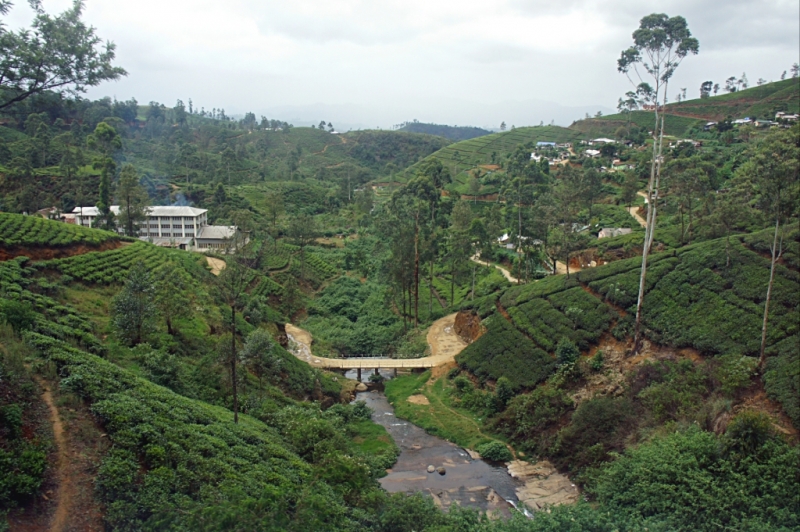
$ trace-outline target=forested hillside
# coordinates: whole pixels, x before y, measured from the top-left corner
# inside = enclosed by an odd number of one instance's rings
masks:
[[[416,121],[403,123],[397,130],[418,133],[422,133],[444,137],[453,141],[459,141],[466,140],[490,134],[490,131],[476,127],[443,125],[430,123],[423,123]]]

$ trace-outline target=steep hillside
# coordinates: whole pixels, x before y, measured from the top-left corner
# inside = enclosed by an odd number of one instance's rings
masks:
[[[667,108],[669,114],[694,118],[717,121],[730,117],[735,119],[744,117],[773,119],[776,112],[781,111],[792,113],[800,112],[800,78],[793,78],[785,80],[766,84],[731,93],[722,94],[703,99],[695,99],[669,104]]]
[[[597,118],[589,118],[574,122],[568,129],[581,133],[585,138],[594,138],[605,137],[616,138],[616,133],[619,128],[627,128],[629,124],[635,125],[648,131],[652,130],[654,122],[654,113],[650,111],[634,111],[629,114],[624,113],[609,115]],[[695,117],[690,117],[667,114],[664,129],[666,135],[685,137],[688,130],[704,122]]]
[[[538,365],[543,373],[527,378],[518,368],[532,368],[529,353],[556,353],[559,341],[567,339],[586,354],[607,332],[619,340],[625,341],[632,332],[641,259],[633,258],[581,271],[570,278],[560,276],[507,290],[498,298],[494,294],[481,301],[464,305],[488,319],[488,332],[458,356],[459,363],[480,377],[495,379],[505,376],[516,386],[530,387],[545,379],[556,368]],[[766,256],[768,232],[732,238],[728,249],[724,238],[653,255],[648,272],[643,318],[647,336],[656,344],[679,348],[690,348],[707,357],[730,355],[758,358],[764,299],[769,275],[769,261]],[[795,231],[782,265],[778,265],[767,339],[768,363],[764,378],[767,393],[783,405],[784,410],[796,426],[800,425],[800,374],[796,371],[800,333],[800,281],[798,257],[799,233]]]
[[[730,93],[672,103],[666,106],[667,117],[665,125],[665,134],[675,136],[685,136],[692,127],[696,127],[707,121],[718,121],[730,117],[734,119],[746,117],[768,119],[773,119],[776,112],[781,111],[795,113],[800,112],[800,80],[793,78]],[[629,122],[648,130],[652,129],[654,120],[653,113],[649,111],[634,111],[629,114],[621,113],[576,121],[569,128],[583,133],[590,137],[614,137],[618,128],[627,127]]]
[[[223,331],[224,302],[217,297],[218,279],[206,270],[204,256],[137,242],[122,248],[39,262],[20,257],[0,263],[0,429],[0,511],[14,526],[23,528],[55,514],[72,527],[89,512],[111,529],[228,529],[232,519],[253,529],[355,530],[393,505],[375,481],[394,460],[396,449],[383,430],[369,420],[369,409],[338,403],[342,387],[337,378],[304,364],[278,345],[283,319],[259,292],[260,284],[272,281],[257,270],[250,271],[247,302],[237,328],[243,350],[259,336],[260,370],[242,358],[239,377],[240,421],[233,420],[225,351],[231,336]],[[92,447],[96,463],[65,481],[65,472],[75,469],[60,456],[77,461]],[[52,438],[39,396],[47,388],[53,418],[63,425]],[[139,319],[146,342],[131,345],[121,330]],[[330,276],[331,267],[313,253],[305,257],[314,275]],[[117,303],[127,290],[143,290],[150,302]],[[284,261],[265,260],[263,270],[285,269],[293,250],[282,248]],[[80,231],[88,240],[108,238],[102,231],[87,229]],[[70,226],[43,219],[39,223],[53,231]]]

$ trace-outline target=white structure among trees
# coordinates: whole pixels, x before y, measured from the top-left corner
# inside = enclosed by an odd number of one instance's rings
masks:
[[[210,249],[224,249],[231,238],[236,234],[237,228],[233,226],[216,226],[208,225],[207,210],[186,206],[153,206],[148,208],[147,220],[139,225],[139,239],[151,241],[158,245],[169,245],[183,248]],[[75,218],[76,224],[88,227],[93,227],[100,213],[98,207],[76,207],[73,211]],[[120,212],[120,206],[114,205],[109,208],[116,217]],[[122,233],[122,229],[117,228],[117,232]]]

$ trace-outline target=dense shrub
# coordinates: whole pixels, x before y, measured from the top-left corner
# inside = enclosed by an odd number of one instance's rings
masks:
[[[620,518],[650,518],[662,524],[662,529],[711,531],[725,527],[729,529],[764,530],[774,529],[791,530],[800,526],[800,502],[797,497],[797,486],[800,479],[796,465],[800,459],[800,449],[772,439],[762,443],[755,453],[739,459],[726,459],[719,438],[694,426],[628,450],[618,459],[599,469],[588,491],[598,499],[602,509]]]
[[[548,453],[553,442],[561,419],[572,409],[573,402],[562,389],[547,384],[538,387],[530,393],[516,396],[509,404],[505,411],[491,422],[491,427],[508,437],[519,448],[540,455]]]
[[[491,441],[493,442],[488,442],[477,447],[476,451],[480,454],[482,458],[492,461],[499,462],[506,462],[513,459],[513,455],[506,445],[498,441]]]
[[[702,366],[696,365],[690,360],[683,360],[679,362],[666,361],[648,362],[638,367],[633,378],[632,392],[658,421],[675,420],[688,417],[702,405],[702,401],[712,387],[707,374]]]
[[[577,361],[580,355],[580,352],[576,346],[569,339],[563,338],[562,339],[556,348],[556,359],[559,365],[559,366],[573,364]]]
[[[570,424],[560,431],[551,451],[555,465],[576,472],[609,459],[609,452],[624,450],[624,440],[631,428],[632,406],[626,399],[620,398],[599,397],[581,403],[572,416]]]

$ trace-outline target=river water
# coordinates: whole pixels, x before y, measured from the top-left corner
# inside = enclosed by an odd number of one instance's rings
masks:
[[[389,492],[421,492],[431,495],[437,505],[445,509],[454,503],[490,512],[497,511],[508,516],[517,502],[515,491],[522,483],[510,477],[505,467],[491,464],[479,459],[472,459],[465,450],[443,439],[427,434],[424,430],[409,422],[396,418],[393,409],[383,393],[376,391],[358,393],[355,400],[363,400],[373,411],[372,420],[385,427],[401,451],[399,458],[386,477],[380,479],[381,486]],[[445,474],[426,472],[429,465],[445,468]]]

